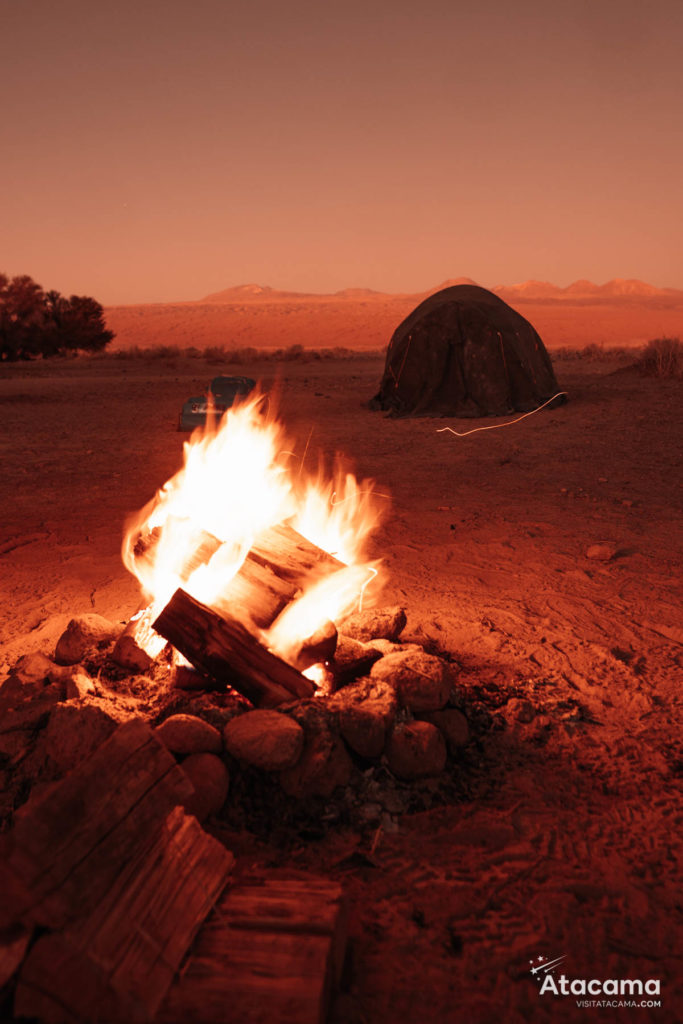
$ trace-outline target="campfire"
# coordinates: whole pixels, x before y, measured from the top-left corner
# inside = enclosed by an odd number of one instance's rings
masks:
[[[123,562],[139,581],[144,602],[119,643],[118,656],[135,668],[146,667],[170,641],[176,666],[189,665],[217,681],[228,682],[257,706],[272,707],[292,699],[312,696],[326,679],[325,665],[335,654],[339,625],[352,613],[372,604],[379,590],[379,563],[366,558],[367,539],[379,521],[381,507],[371,479],[360,482],[339,463],[332,478],[306,476],[277,419],[268,414],[266,398],[258,395],[195,434],[184,447],[184,465],[127,526],[123,547]]]
[[[264,395],[256,395],[199,429],[184,446],[182,467],[126,525],[122,550],[123,562],[140,584],[140,606],[123,628],[90,612],[73,618],[52,652],[22,657],[0,689],[0,748],[19,766],[13,784],[16,794],[65,774],[96,748],[119,723],[142,716],[176,758],[195,787],[195,799],[186,806],[201,821],[227,807],[243,774],[254,771],[262,786],[276,782],[292,797],[330,799],[339,787],[356,786],[360,806],[369,802],[379,824],[385,811],[372,794],[364,798],[369,775],[377,769],[390,784],[437,777],[468,741],[468,728],[451,661],[402,636],[408,618],[402,607],[376,607],[384,583],[382,561],[372,555],[372,538],[389,505],[372,480],[357,479],[339,456],[332,473],[305,471],[306,450],[299,455]],[[41,724],[42,732],[24,730],[25,715]],[[25,779],[22,766],[36,764]]]

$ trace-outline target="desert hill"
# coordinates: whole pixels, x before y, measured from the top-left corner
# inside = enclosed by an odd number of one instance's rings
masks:
[[[477,284],[469,277],[450,279],[421,293],[391,294],[354,286],[331,294],[297,293],[254,283],[233,286],[194,300],[106,308],[107,323],[116,335],[113,348],[165,346],[282,348],[298,344],[310,349],[342,347],[361,350],[385,348],[395,328],[424,298],[443,288],[459,284]],[[500,285],[491,289],[533,323],[548,347],[572,346],[579,348],[589,344],[636,346],[658,336],[683,336],[683,290],[659,287],[637,280],[613,279],[601,285],[581,279],[563,288],[546,281],[531,280],[510,286]]]

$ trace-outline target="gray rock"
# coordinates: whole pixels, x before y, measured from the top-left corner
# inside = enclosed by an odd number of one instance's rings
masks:
[[[589,546],[585,551],[585,555],[588,559],[602,561],[606,562],[611,560],[615,557],[617,550],[617,546],[611,542],[602,542]]]
[[[95,688],[93,679],[83,670],[79,670],[71,673],[66,680],[65,689],[65,695],[67,700],[81,700],[95,693]]]
[[[406,643],[395,642],[388,640],[379,638],[372,641],[367,645],[384,655],[404,651],[415,651],[424,649],[417,643],[412,642]]]
[[[420,712],[440,710],[448,701],[451,687],[451,676],[447,664],[441,659],[421,651],[407,651],[386,655],[372,667],[370,678],[390,682],[395,688],[401,705],[414,712]]]
[[[211,753],[198,753],[190,755],[183,760],[181,767],[194,787],[195,793],[184,802],[184,807],[187,813],[193,815],[201,822],[220,811],[227,798],[230,780],[227,768],[219,757]]]
[[[354,639],[343,634],[339,634],[335,656],[330,666],[333,676],[335,686],[339,688],[356,679],[367,674],[373,665],[381,656],[381,652],[374,647]]]
[[[469,743],[469,726],[466,718],[459,710],[452,708],[446,708],[440,711],[424,712],[420,715],[420,719],[428,722],[437,727],[446,741],[449,752],[453,755]]]
[[[333,658],[337,646],[338,634],[334,623],[329,620],[320,626],[316,632],[301,642],[288,660],[297,668],[302,671],[317,663],[324,663]]]
[[[82,661],[85,656],[105,647],[115,639],[119,631],[120,627],[94,612],[74,617],[69,623],[67,628],[58,640],[55,653],[55,660],[62,665],[72,665]]]
[[[281,772],[280,781],[283,788],[289,795],[301,799],[313,796],[329,797],[338,786],[346,786],[350,779],[352,764],[343,742],[339,737],[327,730],[312,734],[307,740],[302,754],[296,765]]]
[[[57,700],[65,698],[65,684],[62,674],[69,671],[56,665],[42,655],[29,655],[19,661],[13,670],[0,686],[0,713],[4,714],[7,710],[19,707],[24,703],[40,699],[46,690],[50,690],[53,698]]]
[[[43,654],[39,652],[28,654],[20,658],[12,670],[12,674],[20,679],[25,684],[41,684],[45,685],[49,682],[55,682],[63,680],[69,673],[69,669],[60,666]]]
[[[406,624],[406,613],[402,608],[396,606],[382,609],[372,609],[356,613],[343,622],[343,631],[345,635],[353,639],[365,642],[377,639],[397,640]]]
[[[345,709],[340,713],[340,732],[350,748],[362,757],[371,759],[379,757],[384,748],[386,739],[386,727],[383,718],[367,704]]]
[[[226,750],[239,760],[268,771],[282,770],[294,766],[301,755],[304,744],[304,732],[301,726],[290,717],[273,710],[257,709],[237,716],[227,723],[223,732]]]
[[[435,776],[443,771],[446,761],[446,743],[440,731],[431,723],[424,721],[416,721],[396,727],[387,746],[387,762],[392,772],[399,777],[407,780]]]
[[[220,753],[222,749],[222,739],[219,730],[197,716],[182,713],[170,716],[155,729],[156,734],[170,751],[176,754],[212,753]]]
[[[113,661],[121,667],[130,671],[143,673],[147,671],[151,665],[153,660],[131,634],[123,632],[115,644],[111,657]]]
[[[44,689],[52,683],[60,685],[63,696],[64,690],[64,680],[71,670],[57,665],[42,653],[31,653],[20,658],[0,686],[0,712],[12,708],[17,707],[25,701],[39,697]]]
[[[394,721],[398,708],[398,704],[395,691],[388,682],[363,679],[340,690],[330,700],[330,704],[339,710],[339,726],[341,734],[353,751],[366,758],[377,758],[383,751],[387,736]]]
[[[338,711],[334,702],[328,699],[321,699],[317,697],[303,699],[278,706],[278,712],[284,714],[293,719],[303,728],[305,735],[330,730],[338,733]]]

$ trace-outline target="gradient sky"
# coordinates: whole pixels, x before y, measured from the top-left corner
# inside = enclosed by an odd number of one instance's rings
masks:
[[[105,304],[197,298],[227,286],[253,281],[288,290],[328,292],[350,286],[413,292],[465,274],[488,286],[537,278],[565,285],[578,278],[637,277],[661,286],[683,287],[683,3],[679,0],[418,0],[304,1],[296,0],[116,0],[0,0],[2,118],[0,122],[0,271],[30,274],[46,288],[93,295]]]

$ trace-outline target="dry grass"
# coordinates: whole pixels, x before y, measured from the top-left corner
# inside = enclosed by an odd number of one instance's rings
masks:
[[[634,358],[641,350],[637,348],[622,346],[606,346],[602,344],[592,343],[581,348],[566,346],[550,350],[550,354],[553,361],[560,360],[591,362],[612,362],[616,360],[628,361],[632,362]]]
[[[644,375],[662,378],[679,378],[683,376],[683,345],[679,338],[667,337],[661,337],[650,341],[642,352],[637,363],[640,370]]]
[[[359,359],[373,360],[385,357],[386,349],[358,350],[339,346],[332,348],[307,348],[299,343],[283,348],[271,349],[248,346],[237,347],[211,346],[204,348],[166,345],[147,347],[134,346],[129,348],[94,354],[87,358],[99,360],[140,360],[147,363],[162,362],[169,366],[175,366],[182,360],[200,360],[210,365],[233,366],[286,362],[309,363],[324,361]],[[683,343],[677,338],[662,337],[651,341],[645,347],[610,346],[594,343],[581,347],[562,346],[548,351],[554,364],[563,361],[589,363],[620,363],[636,365],[643,374],[660,377],[680,377],[683,373]]]
[[[383,350],[358,350],[342,347],[315,349],[308,349],[298,343],[285,348],[271,349],[262,349],[248,346],[236,348],[227,348],[223,346],[212,346],[202,349],[194,347],[184,348],[177,346],[155,346],[146,348],[137,346],[98,354],[92,358],[115,360],[142,360],[146,362],[162,361],[171,364],[181,359],[192,359],[201,360],[210,364],[233,365],[240,365],[264,362],[307,362],[356,359],[374,359],[384,355]]]

